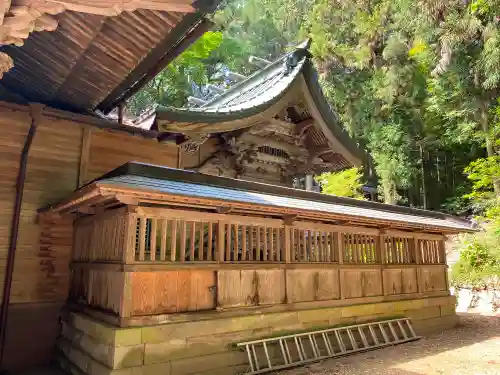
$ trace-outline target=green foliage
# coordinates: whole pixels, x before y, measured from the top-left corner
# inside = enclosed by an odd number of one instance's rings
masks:
[[[130,105],[136,114],[154,103],[183,107],[192,90],[192,84],[216,83],[223,84],[220,73],[224,68],[250,74],[257,68],[248,64],[248,57],[253,55],[272,60],[306,37],[311,37],[313,42],[311,49],[325,94],[350,134],[371,153],[379,180],[380,197],[387,203],[406,203],[402,197],[407,190],[416,189],[420,206],[425,192],[427,200],[443,190],[432,208],[444,208],[453,212],[464,212],[489,205],[477,199],[479,194],[492,195],[491,189],[475,187],[474,195],[463,198],[470,191],[455,191],[460,187],[470,189],[476,175],[483,175],[493,162],[498,162],[500,124],[500,35],[499,18],[500,0],[441,0],[437,1],[419,0],[283,0],[227,0],[224,8],[214,15],[215,31],[205,35],[132,99]],[[443,153],[449,158],[446,180],[431,170],[440,166],[426,165],[423,155]],[[464,184],[463,167],[477,158],[481,159],[467,171],[471,182]],[[491,158],[488,166],[481,160],[486,156]],[[489,183],[497,181],[491,176]]]
[[[500,177],[500,156],[494,156],[489,158],[479,159],[470,164],[465,171],[472,182],[472,192],[466,195],[466,198],[476,202],[483,212],[483,216],[477,218],[482,224],[483,231],[467,236],[460,244],[461,255],[459,261],[452,268],[452,280],[459,285],[468,284],[478,286],[493,284],[500,285],[500,196],[494,192],[494,184]]]
[[[208,72],[203,60],[208,58],[214,50],[218,48],[221,44],[223,39],[222,33],[209,31],[202,36],[170,64],[129,101],[128,106],[132,113],[139,114],[152,105],[158,104],[179,107],[183,106],[191,92],[191,84],[195,83],[199,84],[208,82]]]
[[[322,186],[322,192],[326,194],[363,200],[364,198],[361,189],[363,185],[362,179],[363,175],[361,171],[356,168],[352,168],[339,172],[324,173],[316,177],[316,181]]]
[[[495,227],[490,224],[486,226],[482,232],[472,235],[467,236],[460,245],[459,249],[461,253],[459,261],[453,265],[451,277],[453,284],[459,286],[469,285],[478,287],[491,285],[500,286],[500,231]]]

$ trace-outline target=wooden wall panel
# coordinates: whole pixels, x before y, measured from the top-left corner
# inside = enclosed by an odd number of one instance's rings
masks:
[[[314,272],[311,272],[311,270],[302,270],[299,269],[295,270],[287,270],[286,274],[287,278],[287,301],[290,303],[301,302],[314,301],[314,295],[315,285]]]
[[[381,274],[379,269],[363,269],[347,270],[345,269],[340,271],[341,272],[343,293],[344,298],[356,298],[382,295],[382,291]]]
[[[69,265],[72,241],[72,234],[71,230],[64,232],[64,227],[52,230],[52,243],[41,243],[41,227],[37,221],[37,209],[64,198],[77,187],[80,152],[81,127],[70,122],[43,117],[38,123],[38,127],[29,153],[19,232],[17,253],[14,268],[11,302],[63,301],[67,297],[69,285]],[[58,229],[63,232],[57,233]],[[19,163],[19,154],[17,159]]]
[[[215,272],[208,270],[181,270],[179,271],[149,272],[131,272],[126,276],[130,278],[131,310],[131,315],[145,315],[210,310],[215,308],[215,295],[213,289],[215,285]]]
[[[82,180],[87,182],[96,178],[113,169],[130,161],[135,161],[161,165],[176,168],[178,160],[178,149],[176,145],[158,143],[156,140],[135,136],[125,133],[108,131],[97,129],[92,129],[90,143],[90,147],[88,159],[88,168],[85,176]]]
[[[298,270],[287,270],[287,299],[288,303],[315,301],[336,299],[340,298],[338,279],[339,281],[339,274],[337,269],[306,269]]]
[[[256,271],[258,283],[258,305],[267,305],[280,304],[285,303],[285,270],[259,270]]]
[[[72,300],[80,303],[84,303],[89,306],[118,315],[120,311],[124,287],[124,274],[119,272],[104,270],[84,268],[85,267],[77,267],[72,272],[72,276],[70,292],[70,296]]]
[[[237,307],[253,306],[257,304],[256,296],[257,278],[254,270],[221,270],[217,272],[217,306],[222,308]]]
[[[212,154],[218,150],[218,140],[215,138],[211,138],[202,144],[197,152],[187,154],[182,152],[181,159],[181,167],[185,169],[195,168],[202,164],[212,156]]]
[[[403,294],[418,293],[417,274],[416,268],[403,268],[402,271],[402,292]]]
[[[247,307],[261,305],[271,305],[285,303],[285,270],[222,270],[217,272],[217,306],[222,308]]]
[[[397,295],[402,293],[402,278],[401,269],[383,269],[384,274],[383,278],[384,284],[384,290],[385,294],[390,295]]]
[[[31,120],[29,116],[26,112],[16,111],[0,108],[0,168],[2,176],[0,179],[0,289],[1,295],[3,288],[5,264],[7,257],[12,218],[12,213],[14,202],[16,181],[19,165],[19,160],[25,138],[27,134]],[[33,256],[32,252],[22,249],[19,253],[19,257],[28,256]],[[19,284],[23,281],[16,278],[15,282],[17,291],[19,289]],[[24,215],[20,220],[29,222],[29,216]]]
[[[445,274],[446,270],[445,266],[431,266],[427,267],[420,268],[420,275],[422,279],[423,291],[426,292],[443,291],[447,289],[446,280],[446,276]]]
[[[81,123],[45,116],[40,119],[28,158],[25,188],[21,211],[21,218],[11,294],[11,308],[13,312],[19,306],[29,307],[37,318],[23,325],[23,336],[16,335],[16,358],[23,363],[31,363],[28,358],[33,358],[33,350],[24,349],[29,346],[21,343],[31,342],[37,326],[51,327],[51,335],[39,336],[39,343],[45,348],[53,348],[58,326],[57,307],[68,297],[69,281],[69,265],[72,243],[72,233],[67,225],[49,225],[45,227],[36,221],[38,209],[63,198],[76,189],[80,177],[94,178],[127,161],[135,160],[177,167],[177,150],[175,146],[160,145],[156,142],[124,133],[110,133]],[[0,168],[2,175],[0,182],[0,289],[0,295],[3,285],[15,195],[15,188],[21,153],[32,120],[26,107],[10,107],[3,105],[0,109]],[[89,141],[89,171],[82,163],[82,149],[84,129],[91,129],[96,136]],[[50,314],[36,315],[46,303],[55,306]],[[49,360],[46,350],[36,359],[37,363]]]

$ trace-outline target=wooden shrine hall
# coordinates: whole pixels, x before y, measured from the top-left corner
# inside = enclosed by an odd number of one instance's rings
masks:
[[[340,171],[347,168],[364,166],[367,177],[372,177],[368,157],[344,129],[338,117],[332,110],[322,92],[309,50],[311,41],[307,40],[273,62],[251,56],[248,60],[259,68],[248,77],[232,72],[225,72],[230,85],[208,85],[205,100],[193,97],[187,98],[191,106],[186,108],[157,107],[155,111],[147,112],[130,125],[156,130],[161,133],[160,139],[178,144],[183,152],[182,167],[209,174],[287,186],[305,188],[306,176],[312,177],[325,172]]]
[[[446,235],[471,230],[467,223],[442,214],[321,195],[303,190],[314,174],[367,164],[368,157],[348,135],[321,92],[306,42],[273,62],[259,59],[259,69],[251,76],[232,75],[233,86],[213,88],[216,95],[188,109],[156,108],[129,122],[124,115],[127,101],[212,26],[207,16],[217,10],[218,0],[0,0],[0,169],[0,241],[2,296],[0,315],[0,370],[21,370],[48,363],[53,359],[74,375],[149,374],[160,371],[166,375],[236,373],[246,365],[242,353],[231,346],[237,341],[312,328],[399,316],[411,317],[420,333],[454,325],[456,318],[447,287],[444,241]]]
[[[472,230],[468,222],[443,214],[325,195],[317,193],[213,176],[145,164],[128,163],[81,188],[63,200],[41,211],[42,243],[60,239],[58,233],[73,226],[70,296],[68,302],[72,312],[64,319],[62,336],[58,341],[58,360],[63,368],[75,374],[158,372],[170,374],[235,374],[245,372],[248,367],[247,354],[232,346],[237,342],[287,333],[399,316],[412,318],[418,334],[453,326],[457,323],[454,298],[449,296],[444,235]]]

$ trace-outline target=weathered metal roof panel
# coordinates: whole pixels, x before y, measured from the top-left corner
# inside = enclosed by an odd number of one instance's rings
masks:
[[[337,215],[349,216],[355,218],[412,224],[424,227],[442,228],[448,230],[469,231],[473,228],[464,221],[446,219],[391,211],[391,206],[387,205],[387,210],[380,210],[372,208],[347,205],[304,199],[281,195],[275,195],[246,190],[225,188],[217,186],[141,176],[129,174],[102,179],[98,182],[107,185],[111,185],[143,190],[145,189],[157,192],[183,196],[213,199],[228,202],[234,202],[301,210],[313,211]],[[320,194],[311,192],[310,194]]]

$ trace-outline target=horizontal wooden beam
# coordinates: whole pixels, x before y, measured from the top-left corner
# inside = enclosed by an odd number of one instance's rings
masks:
[[[407,269],[447,269],[447,264],[346,264],[315,262],[297,262],[293,263],[273,262],[240,261],[236,263],[218,263],[217,261],[181,262],[157,261],[134,261],[134,263],[124,265],[118,262],[93,262],[73,261],[70,266],[71,269],[79,269],[100,270],[114,272],[153,272],[177,270],[226,270],[231,270],[288,269],[292,270],[305,269],[333,269],[353,271],[364,271],[386,269],[402,270]]]
[[[76,309],[84,312],[88,315],[95,318],[120,327],[134,327],[149,326],[170,323],[197,322],[204,320],[229,318],[284,312],[294,312],[305,310],[323,308],[329,308],[360,305],[364,304],[390,302],[421,299],[427,298],[446,297],[450,294],[446,291],[438,291],[436,292],[418,293],[387,296],[363,297],[351,299],[304,302],[283,304],[268,306],[263,306],[236,308],[220,311],[204,311],[183,313],[163,314],[122,318],[79,304],[72,304]]]
[[[231,212],[232,211],[232,207],[228,206],[221,206],[223,207],[219,207],[216,209],[217,213],[222,214],[227,214]]]

